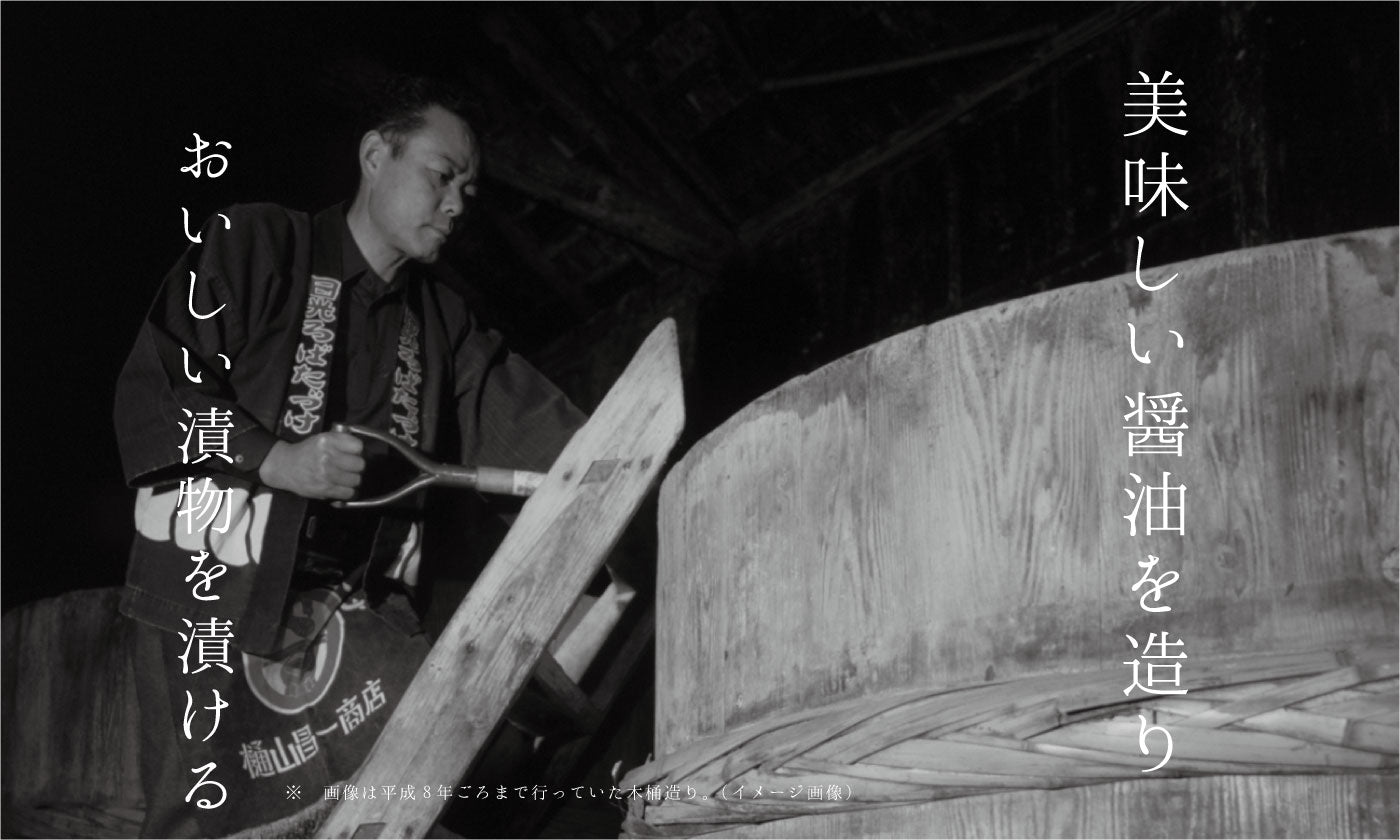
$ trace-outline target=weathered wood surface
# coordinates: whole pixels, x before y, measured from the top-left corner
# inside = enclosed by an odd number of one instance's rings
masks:
[[[951,838],[1119,837],[1275,837],[1320,838],[1324,837],[1393,838],[1397,817],[1397,781],[1394,775],[1352,776],[1228,776],[1124,782],[1051,791],[1024,791],[834,814],[814,814],[726,830],[713,836],[744,838],[904,837]]]
[[[526,682],[540,654],[603,561],[656,478],[682,428],[684,409],[674,322],[666,320],[651,334],[588,422],[570,441],[443,632],[357,775],[356,784],[382,784],[385,779],[432,778],[434,784],[456,784]],[[352,800],[339,804],[321,831],[321,837],[423,837],[446,802],[435,798],[412,800]]]
[[[1124,634],[1170,631],[1190,656],[1256,655],[1396,644],[1397,590],[1383,569],[1397,546],[1397,232],[1387,229],[1220,254],[1143,273],[1152,283],[1178,272],[1170,287],[1148,294],[1127,275],[1010,302],[901,334],[786,384],[750,405],[695,446],[665,481],[661,498],[656,743],[658,757],[771,716],[916,686],[960,686],[1007,679],[1010,703],[1017,677],[1108,670],[1134,657]],[[1188,412],[1183,455],[1127,455],[1127,400],[1178,391]],[[1186,533],[1128,534],[1130,471],[1157,485],[1165,470],[1186,487]],[[1182,577],[1165,592],[1171,613],[1145,614],[1131,589],[1149,552]],[[1128,322],[1153,362],[1140,365],[1130,352]]]
[[[5,809],[3,836],[36,838],[139,838],[145,809],[112,805],[100,807],[79,803],[54,803],[42,806],[10,806]]]
[[[631,803],[625,829],[645,837],[655,829],[696,833],[725,825],[738,826],[809,813],[827,813],[1025,789],[1052,789],[1141,778],[1147,767],[1138,739],[1142,716],[1170,729],[1175,746],[1169,766],[1153,776],[1287,773],[1394,772],[1400,732],[1385,721],[1396,707],[1399,651],[1394,646],[1280,655],[1193,656],[1191,697],[1124,697],[1121,668],[976,683],[950,690],[919,688],[881,693],[771,716],[692,743],[628,773],[620,787],[686,791],[683,798]],[[1337,717],[1331,695],[1344,695],[1351,717]]]
[[[105,806],[137,808],[144,803],[139,770],[139,719],[136,684],[127,653],[131,643],[129,623],[119,618],[116,607],[120,588],[75,591],[19,607],[4,615],[3,781],[6,823],[21,810],[51,805],[80,823],[79,806],[96,815]]]
[[[591,604],[575,626],[551,645],[553,657],[567,677],[575,683],[582,679],[587,670],[609,638],[624,612],[635,596],[635,589],[624,582],[613,580],[596,600],[592,600]]]

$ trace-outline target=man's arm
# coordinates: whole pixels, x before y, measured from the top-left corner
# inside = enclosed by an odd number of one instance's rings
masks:
[[[459,428],[462,434],[462,458],[465,463],[547,471],[572,436],[588,419],[559,389],[517,353],[510,352],[497,332],[481,328],[470,318],[469,332],[457,353],[456,366]]]
[[[306,498],[351,500],[360,481],[366,463],[361,454],[364,445],[357,436],[339,432],[322,432],[296,443],[278,441],[272,445],[257,472],[263,483],[270,487],[289,491]]]
[[[282,442],[241,404],[232,380],[235,366],[248,365],[252,371],[276,364],[261,351],[250,350],[250,341],[269,311],[301,304],[282,298],[290,285],[273,259],[290,245],[289,224],[281,231],[267,211],[237,205],[226,210],[227,224],[216,214],[203,226],[200,243],[190,247],[165,277],[118,380],[114,422],[127,480],[131,486],[151,486],[193,474],[226,473],[312,498],[350,498],[363,468],[358,438],[340,433],[323,433],[297,443]]]
[[[201,230],[202,243],[191,246],[170,270],[159,289],[117,383],[115,427],[127,480],[131,486],[149,486],[197,472],[225,472],[248,477],[255,472],[276,439],[236,402],[230,371],[240,361],[248,337],[246,327],[250,303],[238,286],[246,286],[253,271],[266,271],[253,222],[235,208],[229,208],[230,230],[215,215]],[[211,452],[200,461],[199,433],[190,426],[204,421],[216,436],[226,434],[225,458]]]

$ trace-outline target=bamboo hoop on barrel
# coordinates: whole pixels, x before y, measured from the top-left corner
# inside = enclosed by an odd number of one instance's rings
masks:
[[[1192,658],[1188,695],[1124,697],[1125,669],[1017,679],[969,686],[904,690],[791,713],[696,742],[628,773],[619,786],[633,795],[625,828],[632,837],[717,830],[791,816],[845,811],[1024,789],[1054,789],[1144,778],[1143,772],[1159,759],[1139,752],[1140,715],[1171,730],[1174,750],[1170,765],[1154,775],[1158,778],[1223,774],[1336,774],[1385,772],[1395,769],[1400,739],[1396,647],[1379,644],[1334,651]],[[809,801],[799,793],[811,786],[847,790],[848,799]],[[780,796],[749,799],[735,793],[741,788],[782,791]]]

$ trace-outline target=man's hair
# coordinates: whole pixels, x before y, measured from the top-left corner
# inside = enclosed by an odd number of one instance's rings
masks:
[[[464,112],[467,100],[462,90],[450,83],[439,79],[395,73],[387,75],[373,86],[367,104],[366,130],[376,130],[389,142],[393,156],[400,156],[407,137],[423,126],[426,120],[425,112],[430,106],[437,105],[456,115],[470,126],[470,121]]]

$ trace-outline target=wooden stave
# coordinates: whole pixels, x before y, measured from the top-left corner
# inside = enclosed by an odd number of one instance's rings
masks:
[[[1228,417],[1243,429],[1278,435],[1278,416],[1291,410],[1313,427],[1282,435],[1289,442],[1336,432],[1337,446],[1307,453],[1315,465],[1336,456],[1331,485],[1350,479],[1352,489],[1317,495],[1330,505],[1325,523],[1350,536],[1350,545],[1326,544],[1294,504],[1291,535],[1271,545],[1297,540],[1300,556],[1318,556],[1348,570],[1330,580],[1298,562],[1288,567],[1294,587],[1255,585],[1245,626],[1210,628],[1240,613],[1232,598],[1195,604],[1194,621],[1179,612],[1166,626],[1210,654],[1275,653],[1354,644],[1396,644],[1394,587],[1375,585],[1395,544],[1395,475],[1395,230],[1389,228],[1216,255],[1150,272],[1153,278],[1180,274],[1173,287],[1148,296],[1126,275],[988,308],[893,337],[787,383],[744,409],[696,445],[668,476],[662,490],[659,610],[671,619],[658,628],[657,755],[663,755],[773,715],[928,683],[954,685],[1102,668],[1128,649],[1119,628],[1131,628],[1139,605],[1127,593],[1126,569],[1096,589],[1103,609],[1101,641],[1080,637],[1047,656],[950,657],[908,634],[904,659],[856,660],[862,654],[891,647],[869,632],[856,635],[857,655],[807,642],[785,650],[782,645],[834,605],[800,604],[795,617],[767,615],[746,600],[790,607],[807,593],[781,582],[800,578],[800,561],[784,563],[763,550],[783,528],[849,523],[864,513],[858,500],[805,519],[780,506],[785,498],[819,509],[822,489],[861,469],[861,444],[896,429],[891,409],[861,442],[854,433],[834,447],[836,468],[814,467],[800,445],[822,412],[847,421],[871,404],[871,392],[906,386],[917,372],[890,363],[913,350],[931,359],[939,349],[967,376],[997,360],[998,347],[978,331],[1019,333],[1049,347],[1067,333],[1077,340],[1066,352],[1119,360],[1098,397],[1079,396],[1076,411],[1105,407],[1063,447],[1050,432],[1038,448],[1092,455],[1114,428],[1110,411],[1121,404],[1124,383],[1143,380],[1127,349],[1126,320],[1134,320],[1141,336],[1173,327],[1205,348],[1185,366],[1160,342],[1149,382],[1165,382],[1183,370],[1193,374],[1185,391],[1188,407],[1216,407],[1229,380],[1255,384],[1260,400],[1252,412],[1246,399]],[[1234,458],[1231,475],[1275,477],[1268,456],[1284,448],[1278,441],[1262,447],[1212,421],[1203,423],[1210,456]],[[1232,328],[1267,346],[1283,339],[1257,334],[1269,322],[1279,335],[1322,337],[1280,360],[1229,342]],[[1295,629],[1259,603],[1285,591],[1282,603],[1292,609],[1327,608]],[[1101,516],[1079,553],[1112,555],[1111,517]],[[735,472],[764,472],[768,496],[736,487]],[[1249,543],[1228,542],[1214,560],[1247,566]],[[1101,457],[1122,487],[1129,462],[1120,448]],[[1054,380],[1054,365],[1032,358],[1032,387]],[[1200,455],[1180,473],[1209,476],[1227,489]],[[1231,324],[1229,302],[1255,303]],[[1187,558],[1194,543],[1211,542],[1189,534],[1178,540]],[[908,580],[886,584],[888,593],[908,594]],[[956,426],[956,418],[939,417],[934,431]],[[1302,360],[1302,375],[1289,378],[1289,363]],[[988,581],[973,578],[972,589],[983,595]],[[1203,562],[1181,576],[1209,574]],[[1180,601],[1203,601],[1201,586]],[[985,425],[994,428],[995,411],[983,410]],[[1118,321],[1121,336],[1105,326]],[[1026,623],[1046,620],[1043,610]]]

